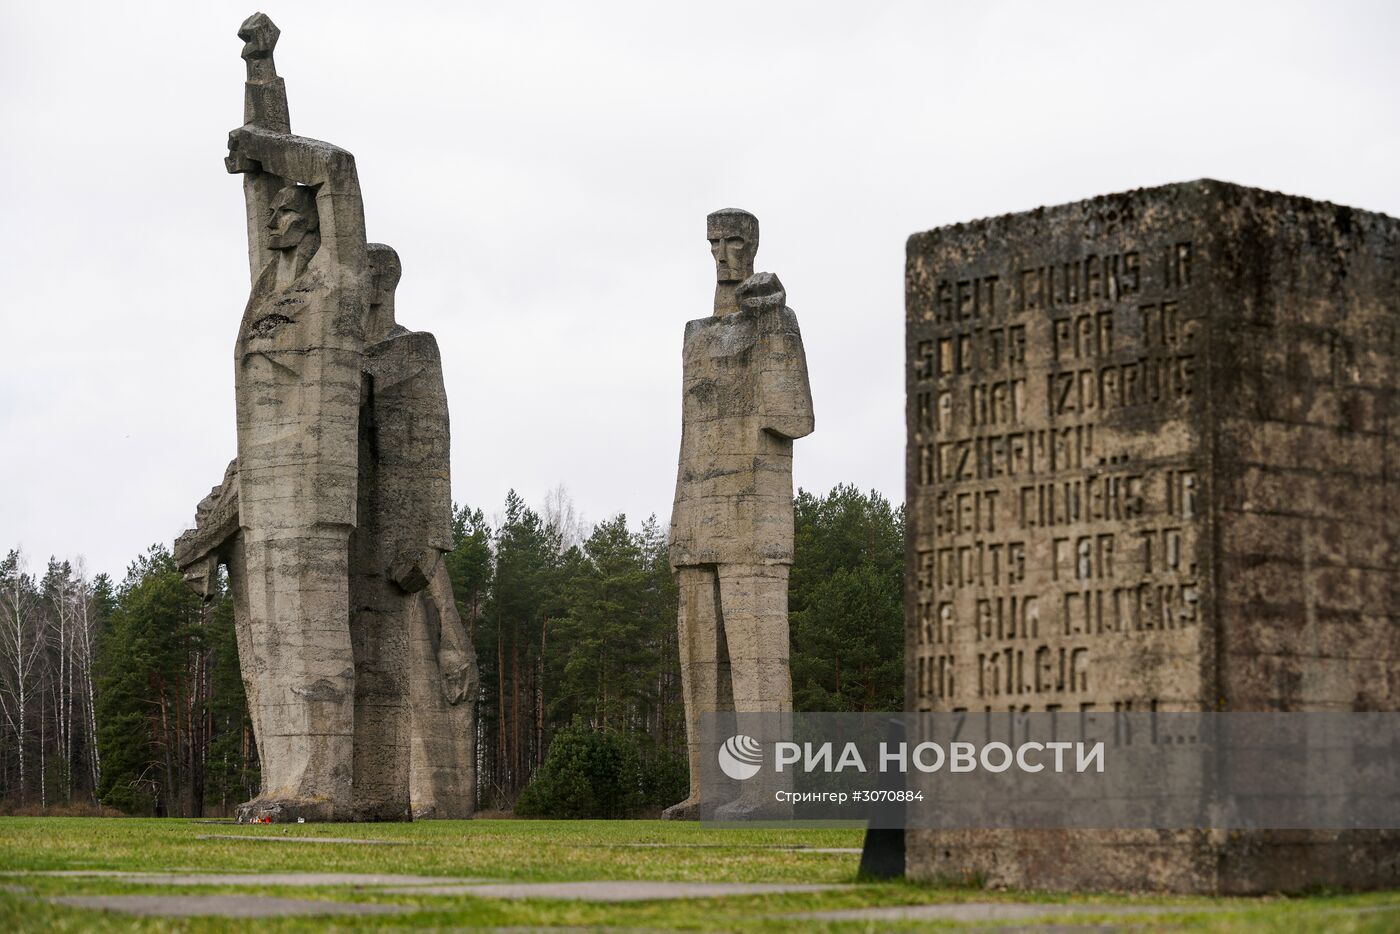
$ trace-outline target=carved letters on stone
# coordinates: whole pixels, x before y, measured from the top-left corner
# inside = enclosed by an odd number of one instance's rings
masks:
[[[1391,594],[1397,571],[1394,471],[1385,467],[1394,444],[1383,413],[1396,395],[1400,223],[1386,216],[1204,180],[946,227],[909,238],[906,268],[907,429],[906,690],[909,709],[935,711],[1393,710],[1396,618]],[[908,832],[908,872],[921,879],[979,875],[995,885],[1046,888],[1149,887],[1208,892],[1255,892],[1315,885],[1394,885],[1395,834],[1310,832],[1294,835],[1071,831],[919,831]]]

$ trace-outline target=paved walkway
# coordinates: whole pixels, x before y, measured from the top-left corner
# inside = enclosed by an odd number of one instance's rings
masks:
[[[282,872],[192,873],[91,870],[66,870],[32,873],[28,875],[55,877],[98,877],[143,884],[182,886],[209,885],[236,886],[278,886],[301,887],[309,886],[398,887],[454,885],[485,882],[489,880],[469,878],[391,874],[315,872]]]
[[[852,887],[844,884],[809,884],[641,881],[634,880],[516,883],[391,873],[283,872],[137,872],[106,870],[62,870],[41,872],[0,872],[17,883],[24,877],[102,878],[131,883],[176,886],[209,885],[234,886],[328,886],[385,894],[512,899],[564,900],[603,903],[730,897],[839,890]],[[1171,916],[1239,910],[1237,906],[1205,905],[985,902],[963,902],[862,908],[794,913],[768,917],[806,923],[823,921],[892,922],[1002,923],[1000,930],[1047,932],[1121,930],[1120,925],[1166,923]],[[46,896],[56,905],[154,917],[213,916],[235,918],[330,915],[382,915],[418,911],[422,907],[262,896],[251,894],[94,895]],[[1337,915],[1400,912],[1400,903],[1336,909]],[[1091,916],[1121,918],[1122,922],[1089,922],[1080,920]],[[18,894],[25,890],[7,883],[0,888]]]
[[[610,844],[583,844],[577,845],[588,848],[643,848],[688,849],[704,848],[750,850],[774,850],[807,853],[842,854],[861,854],[864,850],[859,847],[816,847],[804,845],[776,844],[735,844],[713,843],[612,843]]]
[[[478,898],[564,900],[605,903],[816,892],[848,887],[832,884],[618,881],[494,883],[482,880],[397,874],[313,872],[227,873],[134,872],[106,870],[64,870],[13,874],[44,877],[99,878],[138,884],[181,886],[208,885],[239,886],[342,886],[384,894],[467,896]],[[138,915],[177,917],[207,915],[238,918],[325,914],[378,914],[417,910],[409,906],[377,905],[229,894],[225,895],[109,895],[49,897],[51,902],[72,907],[106,910]]]
[[[463,895],[486,898],[521,899],[553,899],[598,902],[615,902],[744,896],[749,895],[828,891],[846,887],[832,884],[724,883],[630,881],[585,881],[569,882],[511,883],[387,888],[382,892],[395,894],[444,895]]]
[[[172,917],[217,916],[231,918],[256,918],[322,915],[376,915],[397,914],[415,910],[412,906],[354,903],[238,895],[100,895],[96,896],[58,896],[47,899],[53,903],[70,907],[101,910],[148,917]]]
[[[1157,916],[1229,910],[1218,906],[1174,906],[1160,905],[1025,903],[977,903],[969,902],[851,909],[783,915],[784,918],[812,921],[937,921],[960,922],[1015,921],[1067,916],[1120,915]]]

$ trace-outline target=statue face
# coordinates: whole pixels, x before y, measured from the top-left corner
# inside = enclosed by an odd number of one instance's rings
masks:
[[[402,270],[398,254],[389,246],[377,243],[367,244],[367,252],[372,272],[371,287],[371,306],[381,306],[392,302],[396,288],[401,278]]]
[[[280,190],[271,205],[267,228],[271,232],[267,243],[272,249],[287,250],[295,248],[307,234],[319,227],[314,198],[305,186],[289,186]]]
[[[749,242],[742,236],[736,234],[710,239],[711,250],[716,262],[717,282],[739,282],[747,278],[745,271],[752,271],[754,250]]]
[[[758,244],[757,220],[750,214],[733,212],[722,212],[710,216],[707,226],[707,235],[716,264],[717,281],[722,282],[740,282],[752,275]]]

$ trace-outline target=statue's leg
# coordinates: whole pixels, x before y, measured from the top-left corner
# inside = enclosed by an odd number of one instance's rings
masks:
[[[479,683],[474,651],[457,610],[445,562],[439,561],[428,588],[416,595],[411,619],[412,801],[414,818],[456,819],[469,817],[475,811],[475,764],[471,755],[475,730],[475,702]]]
[[[719,614],[717,577],[714,567],[676,568],[679,602],[678,624],[682,693],[685,709],[689,774],[689,795],[685,800],[667,809],[662,816],[669,819],[698,819],[700,795],[700,715],[731,708],[728,660],[723,648],[724,634]]]
[[[476,679],[475,654],[461,654],[465,641],[441,554],[452,547],[448,412],[437,347],[430,335],[408,334],[366,347],[360,412],[359,489],[363,549],[356,549],[356,566],[375,590],[382,616],[361,615],[352,620],[357,650],[357,672],[370,672],[362,689],[357,679],[356,794],[367,799],[366,782],[378,782],[375,797],[383,817],[413,815],[468,816],[475,797],[471,785],[474,711],[463,710],[458,697],[444,697],[445,680]],[[444,645],[452,656],[443,672]]]
[[[354,666],[349,634],[348,526],[285,528],[260,536],[246,527],[243,531],[248,603],[248,641],[253,653],[251,702],[256,697],[263,793],[240,809],[240,819],[255,820],[265,816],[275,820],[352,820],[352,743],[354,727]]]
[[[355,812],[358,820],[410,820],[411,716],[408,707],[411,616],[416,612],[417,594],[407,593],[387,578],[386,571],[392,555],[392,544],[386,540],[395,523],[389,508],[393,501],[378,470],[376,413],[364,406],[359,420],[358,523],[350,538],[350,579],[351,607],[349,629],[355,665],[354,694],[353,788]],[[362,384],[362,392],[371,389],[368,376]]]
[[[229,589],[233,605],[234,620],[241,676],[245,691],[245,698],[252,725],[255,746],[261,758],[263,728],[261,721],[262,708],[259,699],[259,687],[261,679],[255,677],[256,655],[253,648],[247,589],[247,571],[242,532],[237,532],[230,541],[225,557]],[[266,790],[266,770],[260,770],[261,780],[260,792]]]
[[[350,615],[350,633],[354,658],[354,807],[357,820],[390,821],[410,819],[411,714],[409,710],[410,660],[410,621],[418,602],[416,594],[404,594],[380,572],[362,574],[355,577],[355,604]]]
[[[440,747],[449,724],[444,715],[446,707],[436,662],[435,636],[437,610],[426,593],[415,594],[409,616],[411,663],[410,695],[411,719],[411,806],[414,819],[442,817],[437,792],[439,781],[437,767],[441,760]]]
[[[767,757],[775,742],[791,739],[787,715],[792,711],[788,609],[788,565],[720,565],[718,571],[722,623],[729,653],[737,731],[759,741]],[[740,798],[722,807],[715,815],[720,818],[739,818],[757,813],[776,820],[790,815],[790,806],[777,806],[774,793],[789,787],[790,777],[764,769],[754,778],[744,782]]]
[[[719,586],[725,638],[727,642],[732,673],[734,709],[741,713],[786,713],[792,709],[788,607],[788,565],[720,565]]]

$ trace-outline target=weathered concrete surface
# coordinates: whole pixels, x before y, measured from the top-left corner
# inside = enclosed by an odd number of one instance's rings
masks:
[[[415,910],[412,906],[295,899],[238,894],[234,895],[127,895],[57,896],[47,899],[52,903],[70,907],[100,910],[147,917],[179,917],[212,916],[231,918],[257,918],[295,916],[345,915],[385,915],[406,913]]]
[[[793,545],[792,440],[811,434],[814,425],[805,354],[795,314],[786,305],[786,294],[776,276],[752,271],[758,243],[758,221],[749,213],[732,209],[709,215],[707,227],[718,278],[713,315],[686,323],[683,353],[683,421],[677,483],[670,530],[670,559],[680,590],[679,638],[689,749],[690,795],[664,813],[671,819],[699,817],[699,716],[710,711],[782,712],[791,710],[787,592]]]
[[[383,889],[388,894],[443,895],[466,895],[485,898],[518,899],[549,899],[600,902],[619,902],[744,896],[749,895],[815,892],[845,888],[841,885],[770,883],[615,881],[582,881],[576,882],[501,883],[483,885],[412,887]]]
[[[1198,181],[953,226],[910,237],[907,262],[908,538],[906,577],[907,698],[915,710],[1390,710],[1397,704],[1397,598],[1397,325],[1400,321],[1400,220],[1211,181]],[[917,879],[978,876],[995,885],[1066,889],[1144,888],[1236,894],[1324,885],[1351,888],[1400,884],[1394,833],[990,831],[908,833],[908,874]]]
[[[394,293],[400,274],[398,256],[385,245],[367,243],[354,158],[343,149],[291,134],[284,86],[271,60],[278,29],[259,13],[241,27],[246,64],[245,125],[230,134],[227,169],[244,175],[253,288],[235,346],[238,453],[223,482],[198,508],[195,528],[176,541],[176,558],[190,583],[209,598],[218,564],[228,567],[242,668],[262,769],[262,793],[240,809],[240,819],[400,820],[411,816],[465,817],[473,809],[475,656],[456,611],[440,556],[451,547],[447,409],[438,350],[431,335],[405,331],[394,321]]]

